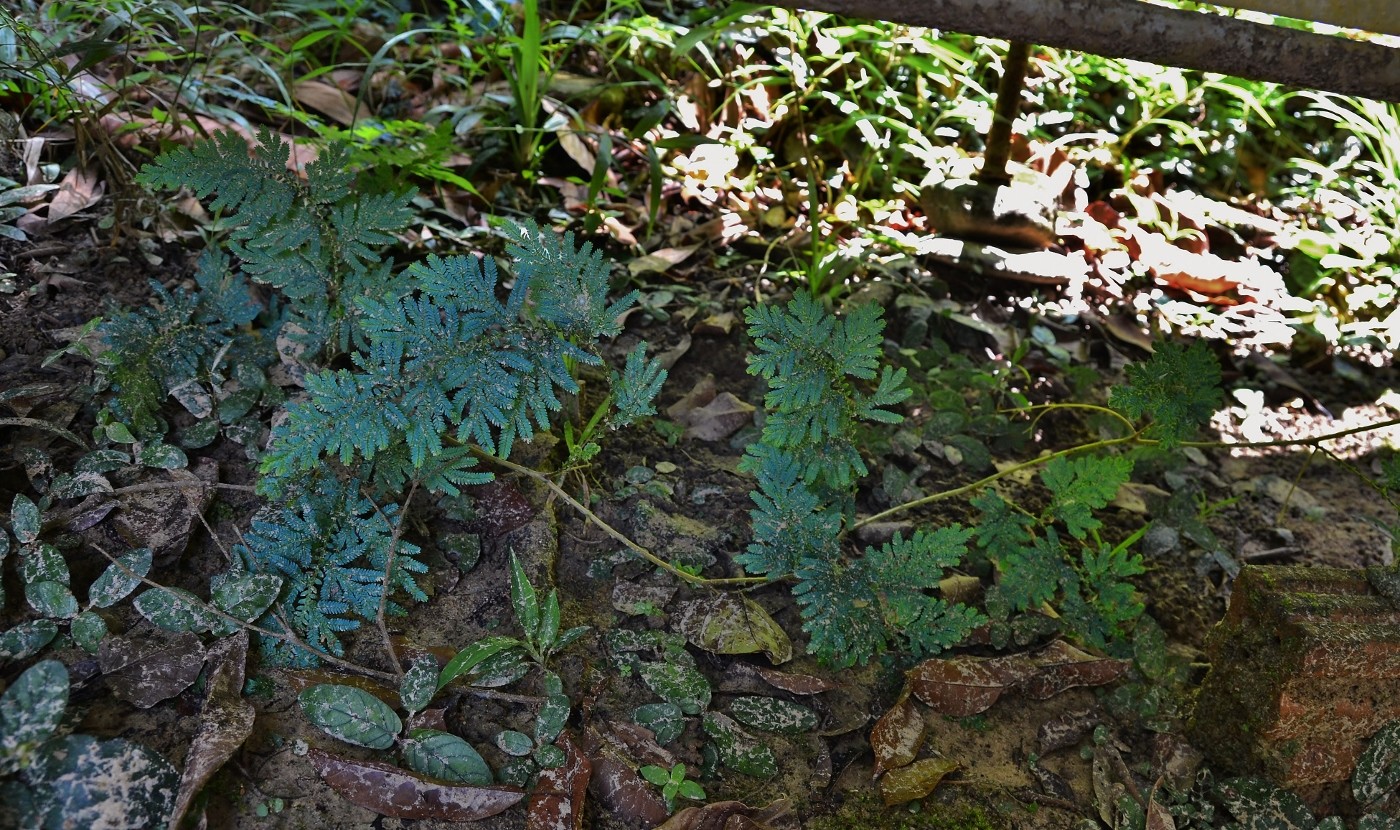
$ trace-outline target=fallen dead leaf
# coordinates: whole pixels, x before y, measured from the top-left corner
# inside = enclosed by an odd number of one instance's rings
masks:
[[[566,731],[560,735],[554,745],[565,753],[565,763],[559,767],[541,770],[528,806],[526,825],[527,830],[579,830],[583,827],[585,799],[593,765]]]
[[[193,684],[202,669],[205,656],[204,647],[197,636],[189,632],[174,634],[152,626],[142,626],[134,632],[140,636],[108,635],[99,645],[98,660],[108,684],[117,697],[143,709],[179,694]]]
[[[889,770],[905,766],[914,761],[923,742],[926,726],[923,714],[909,698],[907,688],[899,700],[878,720],[870,735],[870,743],[875,756],[875,768],[874,773],[876,777]]]
[[[781,799],[761,808],[753,808],[741,802],[735,801],[717,802],[698,807],[688,807],[679,811],[656,830],[782,830],[800,827],[793,814],[791,801]]]
[[[689,246],[668,248],[663,248],[628,262],[628,270],[634,277],[650,273],[663,273],[689,258],[701,246],[697,243]]]
[[[215,661],[208,680],[208,692],[201,709],[198,729],[187,753],[174,811],[169,823],[170,830],[177,830],[192,800],[209,780],[244,743],[252,732],[256,714],[254,707],[241,695],[247,654],[248,635],[246,630],[241,630],[234,635],[221,641],[216,647],[221,653]]]
[[[313,80],[296,83],[293,87],[293,97],[298,103],[319,112],[343,126],[349,126],[370,116],[369,110],[353,96],[338,86],[321,81]]]
[[[710,402],[689,412],[684,420],[687,425],[685,437],[708,441],[717,441],[725,439],[752,421],[756,407],[738,398],[728,391],[720,393]]]
[[[352,803],[388,817],[461,822],[478,820],[499,814],[524,799],[524,791],[517,787],[499,786],[489,787],[448,784],[383,763],[342,758],[318,749],[310,749],[306,756],[319,776],[338,793]]]
[[[68,172],[60,183],[59,189],[50,202],[47,214],[47,221],[51,224],[56,223],[94,205],[100,201],[105,192],[105,182],[100,181],[96,173],[76,167]]]
[[[938,758],[927,758],[916,761],[909,765],[886,773],[880,782],[881,796],[886,806],[894,806],[923,798],[931,794],[946,775],[956,770],[959,765],[954,761]]]
[[[683,604],[679,613],[678,630],[694,645],[716,654],[745,654],[763,651],[775,665],[792,659],[792,646],[787,634],[760,605],[748,597],[726,593],[690,601]]]

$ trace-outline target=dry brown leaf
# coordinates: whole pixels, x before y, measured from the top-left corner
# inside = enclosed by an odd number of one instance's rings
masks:
[[[336,85],[317,80],[298,82],[293,87],[293,98],[304,106],[317,111],[343,126],[349,126],[370,116],[368,109],[352,95]]]
[[[200,713],[199,726],[188,751],[182,773],[175,809],[169,824],[171,830],[178,828],[192,800],[209,780],[243,744],[251,734],[256,714],[254,707],[242,697],[248,638],[247,630],[241,630],[234,635],[221,641],[216,648],[223,653],[215,662],[208,679],[208,691]]]
[[[747,654],[762,651],[776,665],[792,659],[792,646],[788,635],[761,606],[747,596],[725,593],[686,602],[680,608],[677,629],[692,644],[716,654]]]
[[[58,222],[92,206],[100,201],[105,192],[105,182],[100,181],[95,172],[76,167],[68,172],[60,183],[59,189],[50,202],[47,214],[47,221],[52,224]]]
[[[666,248],[660,249],[628,262],[628,269],[633,276],[638,276],[649,273],[663,273],[687,259],[701,246],[697,243],[690,246]]]
[[[938,758],[925,758],[901,768],[889,771],[880,781],[880,792],[886,806],[894,806],[923,798],[931,794],[946,775],[956,770],[959,765],[954,761]]]
[[[985,659],[970,657],[956,657],[948,659],[932,659],[924,661],[910,671],[909,676],[912,691],[919,699],[940,713],[956,717],[966,717],[980,713],[991,707],[1009,687],[1035,670],[1029,664],[1012,662],[1006,658]]]
[[[870,741],[875,757],[875,777],[886,771],[908,765],[916,758],[924,739],[926,724],[922,713],[909,698],[907,690],[899,701],[880,718],[871,732]]]
[[[1069,688],[1081,686],[1100,686],[1113,682],[1125,674],[1129,665],[1129,661],[1097,657],[1082,651],[1060,640],[1051,643],[1031,658],[1037,669],[1035,674],[1021,682],[1019,688],[1024,694],[1034,699],[1047,699]]]
[[[719,394],[707,404],[690,411],[684,420],[688,426],[684,437],[708,441],[719,441],[727,438],[752,421],[756,407],[738,398],[728,391]]]
[[[461,822],[478,820],[499,814],[524,799],[524,791],[516,787],[498,786],[490,787],[448,784],[383,763],[342,758],[318,749],[310,749],[306,756],[319,776],[340,795],[352,803],[388,817]]]
[[[117,697],[143,709],[179,694],[193,684],[202,669],[205,656],[204,648],[198,637],[191,632],[171,633],[159,628],[142,626],[132,633],[140,636],[108,635],[99,645],[98,660],[109,686]]]
[[[596,755],[592,755],[593,771],[590,790],[608,814],[622,820],[643,826],[652,827],[666,820],[669,812],[654,787],[641,778],[632,766],[610,754]]]
[[[537,782],[528,805],[526,825],[527,830],[582,830],[586,793],[592,771],[592,764],[566,731],[560,735],[554,745],[565,753],[565,763],[557,768],[542,769],[537,776]]]
[[[813,695],[839,688],[840,684],[833,681],[811,675],[786,672],[760,666],[753,666],[754,671],[766,682],[776,688],[793,694],[804,695]]]

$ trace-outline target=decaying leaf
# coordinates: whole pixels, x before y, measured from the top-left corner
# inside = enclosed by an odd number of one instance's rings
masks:
[[[608,813],[624,821],[650,827],[665,821],[669,813],[655,788],[642,779],[635,767],[604,746],[598,736],[585,733],[584,740],[594,770],[588,787],[591,793]]]
[[[653,252],[628,262],[628,269],[634,277],[648,273],[663,273],[688,258],[699,248],[699,243],[689,246],[659,249]]]
[[[210,673],[207,694],[201,710],[199,725],[185,760],[174,813],[169,823],[170,828],[178,828],[194,796],[243,744],[251,733],[256,714],[253,706],[241,696],[249,634],[244,630],[220,642],[221,655]]]
[[[144,709],[184,691],[197,679],[205,659],[204,647],[197,636],[188,632],[174,634],[155,627],[138,629],[139,636],[127,637],[113,635],[103,639],[98,652],[99,663],[110,686],[116,696]]]
[[[840,684],[830,680],[811,675],[787,672],[760,666],[752,666],[753,670],[766,682],[776,688],[792,694],[803,695],[813,695],[839,688]]]
[[[1038,652],[993,658],[960,657],[926,660],[909,672],[910,686],[917,697],[940,713],[957,717],[966,717],[985,711],[1007,691],[1018,691],[1034,699],[1046,699],[1072,687],[1105,685],[1119,679],[1128,669],[1127,661],[1095,657],[1062,641],[1055,641]]]
[[[945,776],[958,768],[958,764],[950,760],[938,758],[926,758],[887,772],[880,782],[880,790],[883,801],[888,807],[923,798],[931,794]]]
[[[875,766],[874,775],[878,777],[883,772],[908,765],[915,759],[924,739],[926,724],[922,713],[909,698],[907,691],[898,702],[885,713],[877,722],[871,733],[870,742],[875,755]]]
[[[792,803],[786,799],[781,799],[761,808],[752,808],[741,802],[735,801],[716,802],[697,807],[688,807],[679,811],[656,830],[783,830],[800,827],[792,812]]]
[[[725,439],[752,421],[756,407],[738,398],[729,391],[718,393],[710,402],[687,413],[684,422],[687,428],[684,436],[705,441],[717,441]]]
[[[692,644],[708,651],[721,654],[744,654],[763,651],[774,664],[786,663],[792,656],[792,646],[787,634],[759,604],[746,596],[725,593],[687,602],[681,607],[678,629]]]
[[[1129,665],[1128,661],[1096,657],[1074,647],[1063,641],[1056,640],[1030,658],[1037,669],[1036,673],[1020,682],[1019,690],[1033,699],[1047,699],[1067,689],[1082,686],[1100,686],[1113,682],[1125,674]]]
[[[537,510],[513,484],[499,479],[491,482],[465,489],[471,496],[477,517],[469,526],[470,531],[486,538],[494,538],[526,525],[534,516]]]
[[[524,791],[517,787],[501,786],[486,787],[446,784],[383,763],[345,759],[317,749],[310,749],[307,758],[324,781],[350,802],[388,817],[448,821],[474,821],[496,815],[513,806],[523,799]]]
[[[926,660],[910,671],[909,678],[912,691],[919,699],[941,713],[957,717],[965,717],[977,714],[991,707],[1009,687],[1029,673],[1029,667],[1019,667],[1004,658],[987,659],[960,656],[955,658]]]
[[[583,827],[585,798],[593,766],[568,733],[562,733],[554,745],[566,755],[564,765],[555,768],[541,770],[527,810],[527,830],[579,830]]]

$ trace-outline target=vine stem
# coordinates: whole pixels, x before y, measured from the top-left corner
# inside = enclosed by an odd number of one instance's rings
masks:
[[[1161,446],[1162,440],[1143,437],[1140,430],[1128,436],[1091,442],[1040,456],[1004,469],[964,486],[936,493],[900,504],[852,523],[845,532],[886,519],[905,511],[976,491],[996,481],[1020,471],[1042,465],[1056,459],[1084,452],[1124,445]],[[1178,441],[1174,446],[1208,449],[1258,449],[1274,447],[1305,446],[1321,449],[1324,442],[1352,435],[1400,425],[1400,417],[1305,438],[1233,443],[1222,441]],[[1063,408],[1100,408],[1090,405],[1057,405]]]
[[[978,490],[1000,479],[1020,471],[1048,463],[1053,460],[1079,453],[1120,445],[1132,443],[1138,440],[1138,433],[1123,438],[1102,440],[1069,448],[1037,457],[1002,470],[963,486],[933,494],[895,506],[852,523],[846,532],[883,520],[907,510],[955,497]]]
[[[743,585],[754,585],[769,582],[765,577],[706,578],[686,571],[657,556],[613,527],[571,495],[549,477],[537,471],[491,454],[478,447],[472,447],[474,454],[483,459],[504,468],[527,476],[543,484],[597,527],[652,564],[690,584],[705,587],[713,587]]]
[[[244,629],[294,645],[316,655],[321,659],[354,673],[360,674],[392,684],[397,683],[399,679],[396,675],[362,666],[313,647],[297,636],[284,632],[276,632],[238,618],[216,607],[194,597],[181,597],[179,601],[199,605],[202,610],[213,614]],[[136,580],[150,588],[167,591],[167,586],[163,586],[144,576],[139,576],[101,546],[94,543],[92,546],[128,577]]]

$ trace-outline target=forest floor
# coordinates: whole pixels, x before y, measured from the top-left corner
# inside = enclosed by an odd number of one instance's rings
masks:
[[[890,664],[833,672],[807,657],[794,599],[781,584],[749,593],[793,637],[795,658],[775,668],[762,654],[724,655],[688,649],[715,692],[709,709],[722,712],[740,696],[769,696],[797,702],[818,714],[817,727],[793,735],[763,734],[777,761],[777,775],[764,779],[722,769],[700,780],[711,804],[731,799],[757,809],[758,827],[970,827],[1067,828],[1098,815],[1093,746],[1111,744],[1149,788],[1166,760],[1190,755],[1181,716],[1206,670],[1206,641],[1225,610],[1237,567],[1248,563],[1367,566],[1394,562],[1386,526],[1398,519],[1349,466],[1371,476],[1385,434],[1365,433],[1330,444],[1337,461],[1298,448],[1267,451],[1192,451],[1181,466],[1143,472],[1104,516],[1108,538],[1122,538],[1151,521],[1157,529],[1138,544],[1149,570],[1135,581],[1148,610],[1191,670],[1179,700],[1150,719],[1112,705],[1110,688],[1075,688],[1041,701],[1010,695],[979,715],[957,719],[918,708],[925,725],[924,753],[958,765],[918,807],[884,807],[872,779],[871,729],[898,700],[903,676]],[[614,747],[635,762],[705,768],[697,719],[691,717],[681,738],[663,747],[636,730],[630,712],[656,699],[637,678],[620,669],[609,631],[676,632],[682,610],[709,597],[619,552],[615,541],[531,481],[506,476],[477,493],[477,516],[449,516],[430,508],[417,513],[408,536],[426,552],[431,599],[390,624],[403,643],[452,651],[492,633],[512,629],[508,557],[515,552],[559,588],[565,627],[588,624],[593,630],[556,664],[574,706],[570,727],[582,743]],[[189,278],[195,253],[176,246],[108,249],[78,238],[6,246],[1,253],[20,276],[14,293],[0,296],[0,390],[38,383],[24,415],[90,433],[93,408],[81,398],[92,364],[70,355],[46,367],[41,362],[110,301],[130,308],[146,302],[148,278],[173,286]],[[752,479],[735,469],[753,425],[713,440],[685,436],[671,443],[647,427],[609,436],[603,453],[569,489],[589,495],[600,517],[667,559],[704,565],[706,574],[739,575],[732,558],[747,544]],[[296,691],[315,681],[314,673],[249,666],[258,718],[252,735],[206,791],[209,827],[435,827],[446,822],[388,820],[347,802],[319,779],[303,754],[324,740],[296,707]],[[1398,381],[1392,369],[1291,376],[1315,401],[1260,384],[1224,347],[1228,403],[1212,425],[1217,437],[1242,441],[1315,435],[1394,417],[1379,401]],[[251,494],[223,491],[207,505],[156,499],[119,508],[78,535],[113,549],[144,543],[158,548],[157,578],[201,592],[261,503]],[[657,407],[663,412],[705,381],[762,410],[763,384],[743,370],[749,343],[740,323],[728,330],[638,314],[631,316],[617,353],[641,339],[676,356]],[[72,648],[60,653],[75,678],[73,703],[81,732],[140,741],[181,766],[190,747],[202,695],[199,684],[144,709],[114,695],[95,658]],[[493,741],[504,728],[528,732],[529,708],[509,698],[459,694],[431,716],[468,739],[495,768],[507,760]],[[897,454],[887,441],[867,454],[873,474],[858,507],[867,515],[888,504],[880,472],[898,467],[915,493],[942,491],[980,477],[918,446]],[[1013,300],[1024,288],[942,271],[950,301],[989,320],[1015,340],[1027,339],[1032,320]],[[1089,399],[1103,400],[1129,356],[1095,330],[1065,320],[1056,335],[1099,375]],[[661,818],[654,790],[590,799],[587,827],[649,827]],[[254,469],[241,447],[223,440],[192,454],[192,466],[231,484],[251,484]],[[50,435],[0,427],[8,452],[0,466],[0,491],[9,494],[25,488],[24,447],[62,448]],[[1046,418],[1028,455],[1090,438],[1074,419]],[[949,499],[906,517],[924,527],[969,521],[966,503]],[[1047,403],[1068,392],[1054,365],[1044,359],[1034,365]],[[376,631],[365,629],[351,641],[351,659],[381,660]],[[1194,516],[1168,516],[1161,506],[1177,491],[1193,491]],[[523,809],[479,822],[482,828],[524,827]],[[1058,724],[1078,737],[1046,752],[1045,735]],[[985,346],[975,338],[954,348],[976,361],[985,358]],[[158,633],[128,609],[121,623],[131,632]],[[1228,396],[1229,383],[1266,392],[1261,400]],[[893,338],[904,325],[892,296],[885,296]],[[7,629],[27,610],[13,600],[0,618]]]

